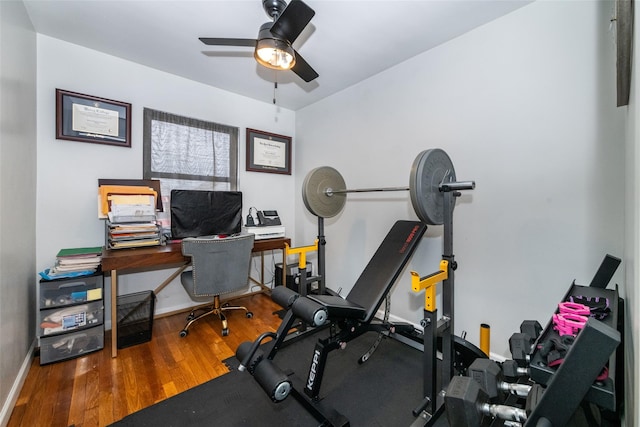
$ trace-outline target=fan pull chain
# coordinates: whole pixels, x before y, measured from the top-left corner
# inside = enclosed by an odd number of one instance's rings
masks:
[[[278,86],[277,79],[278,75],[278,71],[276,70],[274,70],[274,80],[273,99],[273,104],[276,105],[276,93]]]
[[[273,100],[273,102],[274,106],[276,103],[276,94],[277,86],[277,82],[278,81],[274,82]]]
[[[274,82],[273,101],[274,106],[276,103],[276,92],[278,87],[277,78],[278,74],[277,70],[275,71],[274,72]]]

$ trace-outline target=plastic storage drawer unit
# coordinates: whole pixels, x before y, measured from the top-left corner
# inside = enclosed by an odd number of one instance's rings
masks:
[[[40,337],[44,336],[66,332],[82,328],[87,328],[99,325],[103,323],[104,308],[102,300],[83,304],[53,308],[40,311]]]
[[[45,364],[80,356],[104,348],[104,334],[103,325],[66,334],[56,335],[40,339],[40,363]]]
[[[51,280],[40,280],[38,296],[38,323],[40,351],[40,363],[45,364],[77,357],[87,353],[104,348],[104,322],[103,277],[102,272],[85,276]]]
[[[70,279],[66,279],[40,282],[40,309],[46,309],[61,306],[66,306],[91,301],[101,300],[103,297],[102,293],[103,285],[103,275],[92,275]]]

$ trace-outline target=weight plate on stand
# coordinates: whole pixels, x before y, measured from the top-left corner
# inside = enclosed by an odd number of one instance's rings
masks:
[[[431,225],[441,225],[444,221],[444,199],[439,187],[443,179],[447,175],[447,181],[452,182],[456,180],[455,171],[452,163],[446,152],[441,149],[431,149],[421,152],[415,159],[412,166],[410,178],[410,190],[411,202],[418,217],[424,222]]]
[[[344,180],[340,173],[334,168],[326,166],[322,166],[311,170],[307,175],[303,183],[302,194],[303,200],[306,207],[311,213],[319,217],[326,218],[330,218],[335,216],[341,212],[346,202],[346,193],[328,194],[326,190],[343,190],[347,188]]]

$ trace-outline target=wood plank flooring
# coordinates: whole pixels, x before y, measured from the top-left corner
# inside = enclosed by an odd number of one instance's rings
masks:
[[[276,330],[281,321],[273,312],[281,308],[262,293],[234,300],[231,304],[244,306],[254,313],[253,319],[247,319],[242,311],[231,311],[228,316],[230,335],[221,337],[221,322],[214,316],[209,316],[191,326],[188,337],[180,338],[178,332],[184,328],[186,313],[154,319],[152,341],[119,350],[117,359],[110,355],[111,342],[110,331],[106,332],[104,349],[76,359],[40,366],[39,356],[33,359],[30,369],[9,421],[8,427],[29,427],[40,426],[63,427],[71,426],[80,427],[106,426],[136,411],[149,406],[228,372],[223,360],[234,355],[237,347],[241,342],[253,340],[263,332]]]

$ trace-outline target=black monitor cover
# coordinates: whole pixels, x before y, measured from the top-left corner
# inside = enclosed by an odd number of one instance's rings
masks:
[[[242,193],[235,191],[171,190],[171,235],[172,239],[224,234],[234,234],[241,232],[242,216]]]

